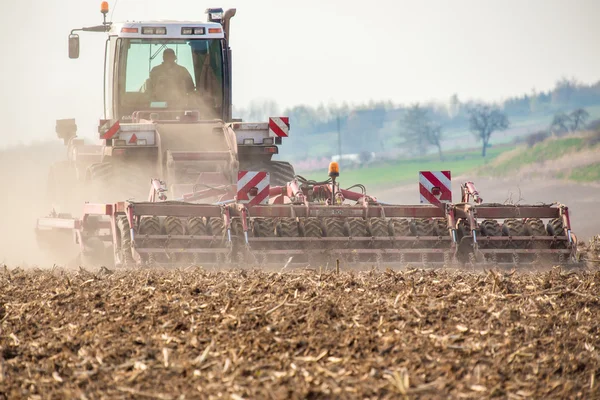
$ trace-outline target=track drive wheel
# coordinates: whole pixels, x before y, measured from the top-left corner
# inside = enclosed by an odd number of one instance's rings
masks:
[[[187,220],[187,234],[191,236],[210,236],[208,227],[204,218],[200,217],[192,217]]]
[[[140,247],[151,248],[162,248],[164,244],[159,240],[145,239],[144,235],[161,235],[161,229],[159,217],[153,216],[145,216],[140,219],[140,222],[138,232],[138,237],[135,241],[139,241]],[[158,253],[141,253],[140,255],[143,263],[152,264],[155,262],[164,258],[162,254]]]
[[[566,234],[563,223],[562,218],[554,218],[549,221],[546,227],[547,232],[549,236],[555,236],[557,237],[566,236]],[[551,248],[556,249],[563,249],[567,247],[567,243],[564,241],[558,241],[560,242],[555,242],[551,244]]]
[[[485,244],[487,248],[501,248],[503,244],[499,241],[487,241],[486,243],[485,237],[497,237],[502,236],[502,228],[496,220],[492,219],[482,221],[479,227],[480,235],[479,244]]]
[[[134,263],[132,252],[132,247],[130,227],[129,223],[126,216],[122,215],[117,217],[116,224],[118,232],[119,237],[118,244],[117,242],[118,247],[115,251],[115,266],[127,267],[132,266]]]
[[[414,219],[411,225],[411,229],[412,233],[416,236],[436,236],[435,227],[432,219]]]
[[[531,218],[526,221],[525,225],[526,231],[529,236],[541,236],[543,237],[547,235],[546,228],[542,220],[538,218]],[[532,248],[537,249],[546,249],[550,247],[550,241],[534,241],[532,244]]]
[[[277,236],[276,229],[277,222],[275,218],[255,217],[257,218],[251,218],[248,223],[248,237],[265,238],[273,238]],[[260,264],[266,264],[272,261],[272,257],[270,257],[266,254],[260,254],[260,250],[273,250],[277,249],[277,244],[273,241],[266,241],[264,242],[254,242],[251,249],[254,251],[251,260]],[[243,230],[241,234],[242,242],[240,243],[244,243]],[[240,230],[241,228],[241,222],[240,224]]]
[[[411,224],[411,230],[414,236],[420,237],[437,236],[435,229],[434,221],[430,219],[414,219]],[[430,248],[435,247],[435,241],[424,241],[418,245],[424,248]]]
[[[251,230],[254,237],[276,237],[276,223],[275,219],[271,218],[253,218],[250,220],[249,233]]]
[[[502,232],[503,236],[527,236],[527,232],[525,224],[521,219],[510,218],[505,220],[502,228]],[[514,242],[509,242],[508,246],[511,248],[526,248],[526,242],[516,241]]]
[[[346,230],[344,226],[345,224],[343,219],[339,218],[323,218],[323,232],[326,237],[346,237]]]
[[[315,250],[324,248],[323,243],[320,239],[324,236],[322,226],[319,218],[313,217],[300,218],[299,229],[302,237],[311,238],[315,239],[308,242],[303,242],[304,248],[306,249],[309,261],[314,261],[316,256],[311,253]]]
[[[323,237],[323,230],[319,218],[313,217],[308,217],[300,220],[300,232],[303,237],[310,237],[319,238]]]
[[[371,235],[368,231],[367,222],[362,218],[348,218],[346,222],[347,224],[347,236],[352,237],[368,237]]]
[[[209,229],[206,223],[205,218],[201,217],[190,217],[186,222],[186,230],[188,235],[197,237],[200,236],[210,236]],[[193,253],[187,255],[186,259],[195,264],[201,263],[201,258],[205,258],[204,255],[197,253]],[[202,248],[207,247],[205,242],[190,241],[190,248]]]
[[[277,222],[275,227],[275,231],[278,237],[291,238],[295,238],[300,237],[299,225],[295,218],[280,218]],[[290,241],[283,244],[284,248],[295,249],[299,249],[299,243],[296,241],[292,242]]]
[[[185,234],[185,225],[183,220],[180,217],[166,216],[163,222],[163,234],[171,236],[181,236]],[[182,239],[175,239],[169,238],[165,244],[165,249],[168,262],[175,263],[182,262],[185,258],[182,253],[178,253],[176,250],[170,253],[169,248],[177,249],[186,247],[187,243]]]
[[[433,221],[435,235],[443,237],[449,235],[449,233],[448,222],[446,218],[435,218]]]
[[[390,218],[388,226],[389,235],[392,237],[401,237],[414,236],[412,233],[409,221],[404,218]],[[395,248],[406,248],[410,247],[410,241],[395,241]]]
[[[220,218],[212,217],[206,221],[206,225],[208,229],[209,234],[217,238],[221,239],[225,239],[226,228],[224,224],[224,220]]]
[[[367,227],[368,232],[369,236],[376,238],[385,237],[389,237],[389,226],[388,221],[384,218],[380,218],[374,217],[369,219]],[[390,247],[391,242],[383,241],[374,241],[372,247],[381,249]]]
[[[347,231],[348,231],[346,222],[343,218],[339,218],[329,217],[322,220],[324,236],[329,237],[335,237],[342,238],[348,236]],[[349,242],[345,241],[346,242],[329,242],[329,248],[337,249],[338,248],[344,248],[348,246]],[[335,262],[335,259],[343,259],[345,255],[341,254],[330,253],[328,256],[330,262]]]

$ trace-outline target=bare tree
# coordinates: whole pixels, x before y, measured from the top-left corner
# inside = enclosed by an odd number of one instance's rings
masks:
[[[485,157],[491,136],[493,132],[505,130],[509,127],[509,120],[505,113],[503,112],[497,107],[486,104],[477,104],[468,108],[470,130],[476,137],[477,141],[482,141],[482,156]]]
[[[575,131],[579,129],[583,129],[589,117],[589,113],[584,109],[580,108],[575,110],[570,113],[571,126],[570,126],[572,131]]]
[[[425,154],[429,146],[436,146],[441,160],[443,160],[443,156],[441,146],[442,131],[441,126],[433,123],[428,115],[428,111],[417,103],[413,105],[407,110],[402,122],[403,129],[401,135],[404,139],[405,144],[421,155]]]
[[[437,147],[439,157],[442,162],[444,159],[441,146],[442,130],[441,126],[436,124],[431,124],[431,123],[427,125],[425,132],[428,143],[432,145]]]
[[[571,117],[564,112],[560,112],[555,114],[551,123],[550,128],[551,131],[560,133],[569,132],[572,124]]]

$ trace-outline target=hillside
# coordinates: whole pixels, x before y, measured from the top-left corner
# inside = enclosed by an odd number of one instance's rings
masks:
[[[600,182],[600,131],[584,132],[564,137],[552,137],[537,143],[532,146],[525,144],[502,154],[483,168],[477,170],[478,175],[494,177],[509,177],[521,179],[556,179],[580,182]]]

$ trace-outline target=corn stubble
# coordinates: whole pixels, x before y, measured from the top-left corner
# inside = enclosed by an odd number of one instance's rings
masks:
[[[177,270],[85,271],[3,269],[0,273],[0,356],[0,398],[79,398],[83,399],[134,398],[165,399],[217,398],[247,399],[268,398],[599,398],[600,344],[598,327],[600,272],[593,269],[575,272],[556,268],[542,272],[520,272],[428,270],[348,272],[342,271],[263,272],[246,270],[216,271],[193,268]]]

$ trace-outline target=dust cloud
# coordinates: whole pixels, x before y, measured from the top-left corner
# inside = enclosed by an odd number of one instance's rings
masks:
[[[46,200],[46,189],[48,172],[51,164],[57,161],[66,159],[66,149],[59,140],[51,142],[0,150],[0,182],[2,182],[2,193],[0,197],[0,209],[4,210],[0,225],[0,262],[12,265],[29,265],[36,264],[42,266],[52,265],[52,260],[46,259],[38,248],[35,238],[35,227],[37,218],[45,216],[51,211]]]

